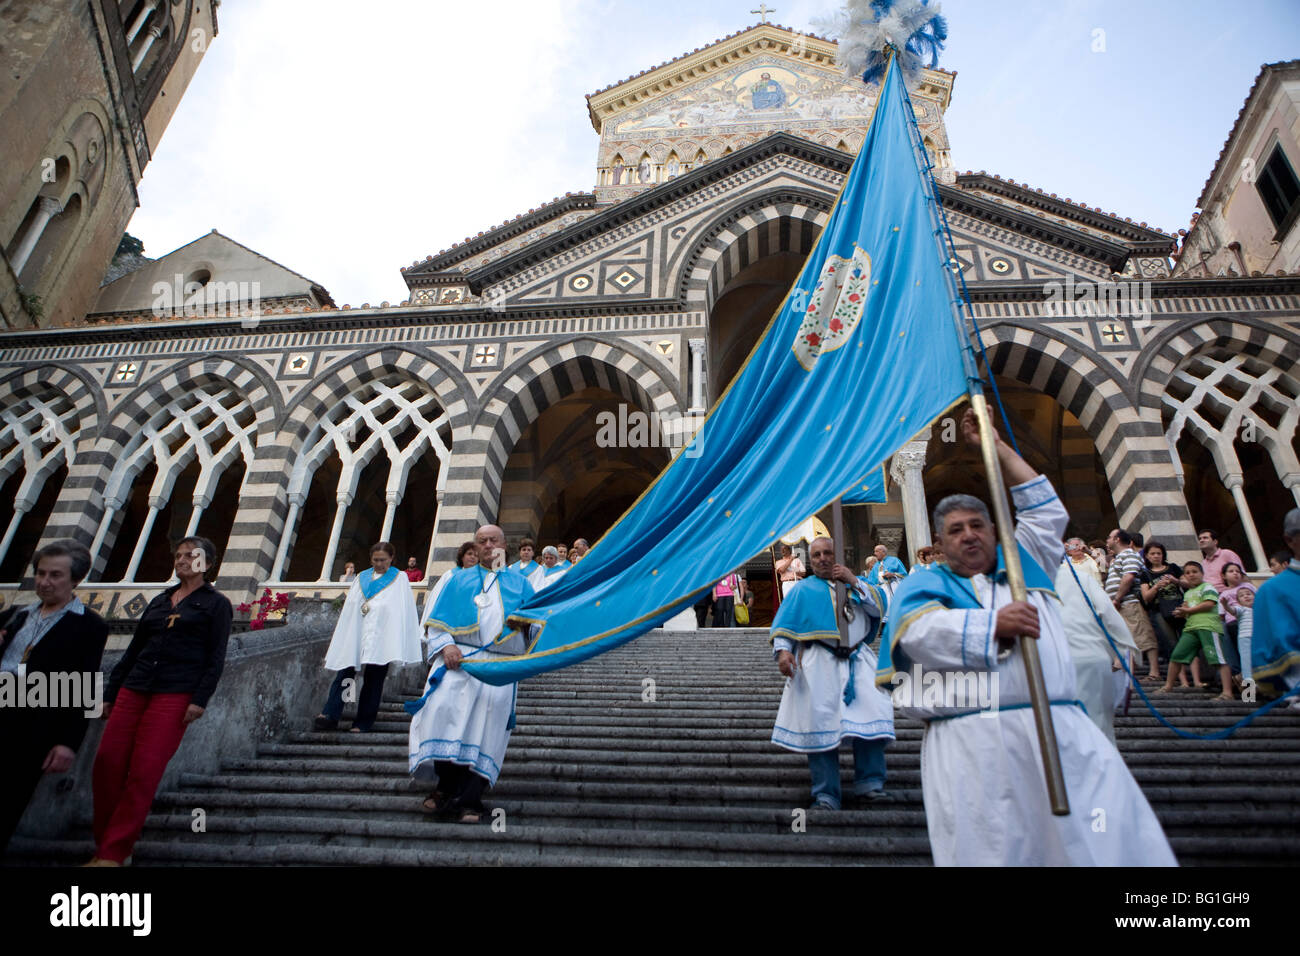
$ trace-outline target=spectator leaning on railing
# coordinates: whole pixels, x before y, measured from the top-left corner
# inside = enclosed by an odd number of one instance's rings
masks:
[[[57,674],[76,675],[79,689],[98,674],[107,636],[107,625],[96,613],[86,608],[73,592],[92,566],[88,549],[73,540],[59,540],[40,548],[33,558],[37,602],[0,613],[0,669],[22,681],[45,674],[47,689],[69,685],[50,678]],[[86,712],[98,701],[49,700],[44,707],[0,706],[0,838],[0,854],[5,848],[43,774],[65,774],[71,768],[87,728]]]

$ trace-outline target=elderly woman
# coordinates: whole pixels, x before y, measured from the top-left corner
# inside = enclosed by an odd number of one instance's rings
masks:
[[[94,706],[94,692],[87,684],[97,676],[107,636],[107,624],[76,597],[74,590],[92,566],[87,547],[73,540],[60,540],[39,549],[33,558],[35,603],[10,608],[0,616],[0,672],[6,672],[6,679],[46,678],[50,687],[56,686],[54,675],[73,675],[82,694],[73,693],[70,699],[59,693],[43,707],[0,706],[0,762],[5,781],[0,787],[0,854],[4,850],[42,776],[66,773],[71,769],[87,728],[87,709]]]
[[[558,548],[554,546],[548,546],[543,549],[540,565],[528,579],[535,592],[539,592],[559,581],[572,565],[561,563],[561,556]]]
[[[104,714],[108,721],[96,757],[93,771],[95,856],[91,865],[120,866],[130,855],[144,825],[159,783],[189,724],[203,715],[223,671],[232,617],[231,602],[206,580],[214,574],[217,558],[213,542],[201,537],[183,538],[174,554],[174,568],[179,581],[152,600],[142,613],[131,642],[106,683]]]

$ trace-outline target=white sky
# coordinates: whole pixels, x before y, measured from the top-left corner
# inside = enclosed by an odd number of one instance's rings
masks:
[[[144,175],[140,207],[128,227],[154,259],[214,228],[326,286],[338,304],[401,302],[407,294],[398,269],[554,198],[594,187],[597,136],[588,119],[584,96],[757,22],[750,0],[500,0],[492,4],[443,0],[226,0],[219,9],[217,35]],[[1173,232],[1184,226],[1261,64],[1300,56],[1300,5],[1288,0],[1235,0],[1231,5],[1188,0],[943,0],[951,34],[940,65],[959,74],[946,121],[957,170],[982,169]],[[768,0],[772,21],[802,31],[835,8],[837,0]],[[1105,52],[1092,52],[1097,29],[1104,30]]]

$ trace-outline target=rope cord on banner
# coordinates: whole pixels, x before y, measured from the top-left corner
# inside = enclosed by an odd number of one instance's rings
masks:
[[[921,136],[910,95],[904,83],[903,90],[907,102],[910,127],[915,135],[914,146],[919,152],[925,177],[929,184],[930,198],[938,215],[949,257],[950,271],[954,274],[960,289],[959,305],[963,307],[973,328],[987,375],[990,388],[1013,450],[1020,454],[1009,418],[1003,404],[983,340],[982,331],[974,314],[965,280],[955,248],[955,244],[933,172],[934,165],[929,156]]]
[[[924,146],[910,96],[904,83],[904,95],[907,101],[910,126],[914,134],[913,145],[919,152],[924,173],[930,187],[930,197],[938,216],[949,256],[949,264],[959,286],[961,297],[958,304],[963,307],[971,323],[988,378],[988,382],[1012,448],[1020,454],[1012,426],[1002,401],[984,343],[980,327],[970,303],[969,293],[956,251],[952,233],[933,173],[934,166]],[[1160,723],[1178,736],[1186,739],[1209,740],[1227,739],[1240,729],[1252,723],[1290,698],[1300,695],[1299,685],[1225,729],[1205,734],[1194,733],[1177,728],[1154,706],[1110,634],[1087,593],[1082,587],[1072,563],[1066,558],[1066,562],[1097,623],[1116,657],[1145,705]]]
[[[1253,712],[1228,728],[1206,734],[1199,734],[1183,730],[1175,726],[1156,709],[1130,668],[1125,654],[1121,653],[1080,581],[1071,561],[1067,557],[1065,560],[1089,608],[1111,647],[1112,651],[1119,660],[1132,685],[1136,688],[1144,703],[1160,723],[1179,736],[1187,739],[1210,740],[1227,739],[1239,729],[1248,725],[1286,700],[1300,693],[1300,685],[1275,700]]]

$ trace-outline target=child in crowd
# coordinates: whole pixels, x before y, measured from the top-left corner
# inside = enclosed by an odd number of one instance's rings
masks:
[[[1209,665],[1218,667],[1222,684],[1222,692],[1214,701],[1234,701],[1231,669],[1225,661],[1221,648],[1224,625],[1217,612],[1218,596],[1216,589],[1204,580],[1202,565],[1194,560],[1183,564],[1183,582],[1187,588],[1184,595],[1184,603],[1174,609],[1173,614],[1185,620],[1184,630],[1171,656],[1166,680],[1161,692],[1171,692],[1184,665],[1189,664],[1199,651],[1203,652]]]
[[[1252,660],[1253,608],[1255,593],[1254,589],[1240,588],[1231,606],[1231,610],[1238,622],[1237,638],[1241,661],[1242,676],[1244,680],[1252,680]]]

